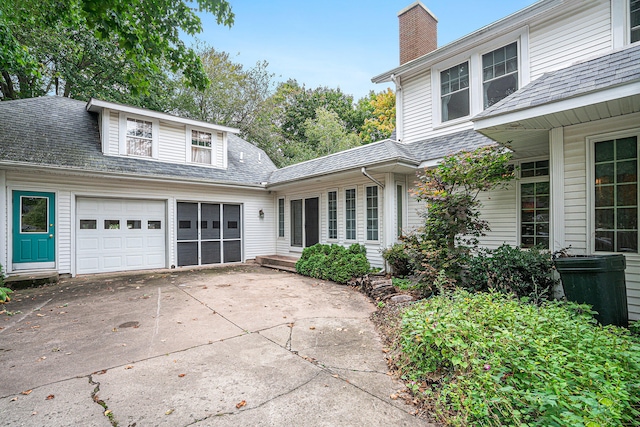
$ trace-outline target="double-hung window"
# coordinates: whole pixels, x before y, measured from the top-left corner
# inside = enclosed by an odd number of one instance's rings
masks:
[[[470,115],[469,75],[469,62],[465,62],[440,72],[441,101],[441,121],[445,122]]]
[[[638,253],[638,136],[632,136],[595,142],[594,147],[594,240],[594,251]]]
[[[329,191],[328,194],[328,239],[337,239],[337,226],[338,228],[337,219],[337,191]]]
[[[550,242],[549,236],[550,234],[550,197],[549,164],[549,160],[540,160],[542,161],[523,162],[520,167],[520,246],[524,248],[528,248],[536,246],[548,249]]]
[[[629,0],[630,37],[630,42],[632,43],[640,41],[640,0]]]
[[[285,235],[285,214],[284,210],[285,206],[285,199],[283,198],[279,198],[278,201],[278,237],[284,237]]]
[[[367,240],[378,240],[378,186],[370,186],[366,188],[366,205],[367,235]]]
[[[518,89],[518,53],[517,42],[513,43],[490,52],[482,56],[483,76],[483,108],[487,108],[513,93]]]
[[[191,161],[194,163],[206,164],[208,165],[212,164],[212,133],[196,130],[191,130]]]
[[[145,157],[152,157],[153,151],[153,122],[135,118],[126,118],[126,138],[125,138],[126,154],[131,155]]]
[[[356,189],[345,189],[345,236],[346,240],[356,240]]]

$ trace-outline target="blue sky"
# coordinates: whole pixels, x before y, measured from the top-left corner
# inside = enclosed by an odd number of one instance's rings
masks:
[[[230,0],[235,16],[235,23],[231,29],[217,25],[211,16],[202,15],[204,31],[197,37],[219,50],[228,52],[234,62],[250,67],[263,60],[269,61],[268,70],[276,74],[275,81],[282,81],[292,78],[312,89],[319,86],[340,87],[343,92],[353,95],[356,101],[372,90],[379,92],[388,86],[372,84],[370,78],[399,65],[397,12],[411,4],[414,0],[297,0]],[[439,1],[422,0],[438,19],[438,45],[441,46],[535,2],[534,0],[457,0]]]

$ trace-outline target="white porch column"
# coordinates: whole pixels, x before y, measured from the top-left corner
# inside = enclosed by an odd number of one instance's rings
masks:
[[[566,247],[565,240],[565,216],[564,193],[564,138],[563,127],[551,129],[549,135],[550,167],[550,195],[551,203],[550,218],[551,250],[555,251]]]
[[[384,187],[383,210],[383,233],[382,247],[385,248],[396,242],[396,227],[395,196],[395,177],[394,173],[386,173],[384,181],[385,189]]]

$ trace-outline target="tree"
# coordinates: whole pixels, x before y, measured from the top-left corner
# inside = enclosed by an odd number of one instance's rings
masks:
[[[195,87],[204,88],[209,83],[197,54],[180,40],[180,32],[193,36],[202,31],[201,20],[189,4],[182,0],[72,0],[61,2],[57,0],[6,0],[0,4],[0,41],[8,43],[2,48],[0,62],[3,81],[1,86],[3,99],[33,96],[33,91],[42,90],[39,71],[49,66],[37,52],[42,46],[32,44],[33,38],[50,30],[63,37],[65,31],[78,31],[83,40],[89,40],[91,36],[100,42],[115,44],[119,49],[117,53],[131,65],[123,77],[133,92],[148,93],[155,76],[162,72],[165,64],[174,72],[181,71],[188,82]],[[199,10],[212,13],[220,24],[232,26],[234,17],[227,0],[197,0]]]
[[[359,135],[363,143],[369,143],[389,138],[395,128],[396,122],[396,101],[395,94],[389,87],[388,89],[377,94],[371,91],[368,97],[362,98],[358,103],[358,109],[365,112],[365,118],[362,126]]]
[[[304,146],[304,150],[298,157],[299,161],[312,159],[362,145],[359,137],[354,133],[348,131],[344,122],[339,118],[338,114],[334,111],[329,110],[324,107],[320,107],[316,110],[315,119],[310,118],[306,120],[303,127],[306,138],[306,143]]]

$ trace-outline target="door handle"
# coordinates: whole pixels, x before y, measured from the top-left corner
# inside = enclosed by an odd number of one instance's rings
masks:
[[[51,234],[50,233],[49,238],[53,238],[53,234]]]

